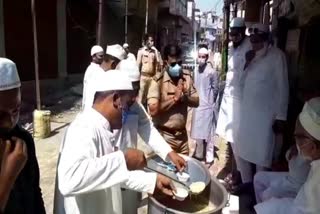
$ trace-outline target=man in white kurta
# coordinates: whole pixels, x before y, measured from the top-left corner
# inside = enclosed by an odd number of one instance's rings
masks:
[[[317,97],[310,100],[306,103],[300,115],[296,126],[295,135],[296,142],[299,153],[304,159],[311,161],[311,168],[307,179],[295,198],[273,198],[255,206],[255,211],[259,214],[318,214],[320,211],[320,184],[319,186],[320,178],[320,103],[320,97]]]
[[[238,157],[234,148],[234,146],[238,141],[236,138],[239,127],[240,108],[242,92],[241,83],[241,77],[243,74],[243,68],[245,64],[245,53],[251,49],[251,45],[249,39],[245,34],[246,29],[244,19],[237,17],[239,18],[234,18],[230,24],[230,40],[232,41],[232,45],[230,46],[228,58],[228,70],[226,74],[226,79],[225,86],[223,94],[221,101],[217,124],[216,133],[227,142],[231,145],[232,150],[234,158],[232,166],[232,172],[226,177],[225,181],[231,185],[230,189],[231,188],[240,181],[238,174],[236,173],[239,168],[239,164]]]
[[[251,49],[251,45],[249,39],[245,35],[245,29],[246,29],[244,21],[242,18],[235,18],[230,25],[230,38],[233,44],[231,45],[228,57],[228,71],[226,75],[226,81],[223,96],[220,107],[219,116],[217,123],[216,133],[228,142],[232,143],[236,143],[235,137],[238,129],[239,123],[239,118],[241,95],[241,91],[242,91],[240,82],[241,80],[241,76],[243,73],[243,68],[245,64],[245,53]]]
[[[185,160],[178,155],[173,151],[169,145],[163,138],[154,126],[151,120],[143,106],[136,100],[139,92],[140,86],[140,73],[138,67],[135,62],[126,60],[122,60],[119,65],[120,72],[126,73],[132,82],[133,88],[134,90],[131,97],[132,101],[129,105],[130,107],[127,113],[125,121],[121,130],[117,130],[115,133],[117,145],[117,148],[125,152],[129,148],[137,148],[138,134],[145,143],[150,146],[152,150],[164,160],[167,161],[172,161],[176,165],[178,170],[182,170],[186,165]],[[124,204],[123,211],[124,213],[132,214],[136,213],[139,202],[139,194],[136,192],[127,189],[123,189],[122,195],[124,201],[129,202]]]
[[[89,214],[93,213],[98,214],[122,214],[122,202],[120,185],[139,191],[143,191],[153,195],[156,185],[159,181],[159,177],[154,173],[146,173],[142,171],[129,171],[129,169],[134,170],[140,168],[143,158],[142,152],[135,150],[130,150],[131,156],[136,158],[130,160],[128,152],[114,151],[114,136],[112,132],[112,128],[121,128],[122,112],[126,110],[129,99],[128,92],[133,89],[131,82],[127,76],[118,71],[109,71],[100,75],[94,91],[99,92],[108,93],[108,91],[124,91],[118,95],[102,95],[107,97],[97,98],[97,92],[93,108],[86,109],[77,116],[68,129],[61,146],[57,170],[57,179],[55,201],[55,213],[78,214]]]
[[[102,62],[104,54],[103,48],[100,46],[96,45],[91,48],[91,53],[92,61],[88,67],[87,68],[84,76],[83,85],[83,94],[82,105],[82,109],[84,109],[85,104],[90,100],[89,96],[90,97],[92,92],[90,92],[90,88],[88,87],[88,83],[93,79],[96,74],[103,71],[104,70],[100,69],[100,66]]]
[[[288,162],[289,171],[285,172],[281,172],[263,171],[257,173],[254,177],[254,188],[256,197],[256,201],[259,203],[268,200],[272,198],[282,198],[287,197],[294,198],[297,194],[301,187],[305,182],[309,173],[310,169],[310,161],[306,160],[297,152],[296,145],[293,145],[291,149],[286,153],[286,157]]]
[[[253,50],[248,53],[243,77],[243,90],[241,103],[239,128],[237,133],[238,137],[238,141],[236,145],[236,152],[239,156],[241,161],[241,167],[239,168],[243,182],[245,183],[253,181],[254,172],[252,164],[256,166],[256,171],[260,171],[271,167],[274,151],[276,146],[274,141],[275,133],[279,132],[280,126],[285,122],[287,117],[288,97],[288,77],[286,59],[284,53],[279,49],[268,44],[269,38],[269,25],[256,24],[249,28],[250,36],[250,40]]]
[[[124,43],[123,46],[123,47],[125,51],[127,56],[124,60],[129,60],[135,62],[136,62],[136,58],[134,54],[130,52],[129,44],[128,43]]]
[[[214,160],[214,143],[213,138],[215,130],[216,119],[216,115],[214,114],[215,104],[216,99],[219,91],[219,76],[217,71],[215,70],[210,62],[208,62],[209,55],[209,51],[205,48],[201,48],[198,53],[198,61],[199,65],[197,71],[194,76],[194,83],[196,88],[199,95],[199,106],[193,109],[192,121],[191,130],[191,138],[196,140],[196,147],[194,157],[201,160],[205,159],[205,163],[211,164]]]
[[[100,64],[91,64],[89,67],[88,74],[86,71],[86,74],[84,84],[83,100],[82,105],[82,111],[86,108],[91,108],[93,103],[95,91],[94,90],[99,74],[109,70],[114,69],[118,66],[119,62],[124,59],[125,53],[124,49],[120,46],[120,45],[117,44],[113,45],[107,46],[105,55],[102,57]],[[98,51],[96,47],[94,52]],[[99,53],[100,55],[101,53],[101,48]],[[102,56],[103,56],[103,52],[102,51]]]

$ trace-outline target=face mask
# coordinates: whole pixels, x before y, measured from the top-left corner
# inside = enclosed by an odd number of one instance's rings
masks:
[[[312,161],[312,158],[308,156],[303,155],[299,146],[297,145],[296,145],[298,153],[301,158],[306,161]]]
[[[198,58],[198,62],[200,66],[202,66],[206,63],[206,59],[202,58]]]
[[[128,110],[122,110],[122,124],[125,124],[127,120],[128,116]]]
[[[172,67],[172,66],[169,67],[169,71],[168,71],[171,77],[179,77],[180,75],[181,69],[182,69],[180,65],[176,64],[176,65]]]

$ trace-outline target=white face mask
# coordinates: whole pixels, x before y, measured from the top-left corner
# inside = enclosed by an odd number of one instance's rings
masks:
[[[299,156],[303,159],[307,161],[312,161],[312,158],[308,156],[305,156],[302,152],[299,146],[297,145],[296,145]]]

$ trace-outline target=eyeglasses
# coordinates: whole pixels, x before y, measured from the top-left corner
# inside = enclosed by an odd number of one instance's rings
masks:
[[[267,33],[260,30],[257,28],[248,28],[249,35],[250,34],[264,34]]]

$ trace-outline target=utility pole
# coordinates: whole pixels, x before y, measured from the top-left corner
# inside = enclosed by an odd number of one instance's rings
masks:
[[[128,0],[125,0],[125,43],[127,43],[128,31]]]
[[[102,45],[102,28],[103,12],[103,0],[99,0],[99,7],[98,22],[98,29],[97,44]]]
[[[149,0],[146,0],[146,6],[145,21],[145,34],[149,33],[148,32],[148,16],[149,4]]]
[[[229,31],[230,13],[230,4],[228,0],[225,0],[224,11],[224,29],[223,46],[223,71],[226,73],[228,70],[228,49]]]
[[[31,0],[31,8],[32,18],[33,28],[34,46],[34,54],[35,72],[35,78],[36,90],[36,94],[37,110],[41,110],[41,102],[40,89],[39,70],[38,52],[37,35],[36,19],[35,0]]]
[[[197,52],[197,33],[196,29],[197,31],[197,26],[195,10],[193,8],[193,33],[194,45],[194,49],[193,54],[196,54]],[[191,57],[194,57],[194,71],[195,71],[197,64],[197,58],[193,56]]]

